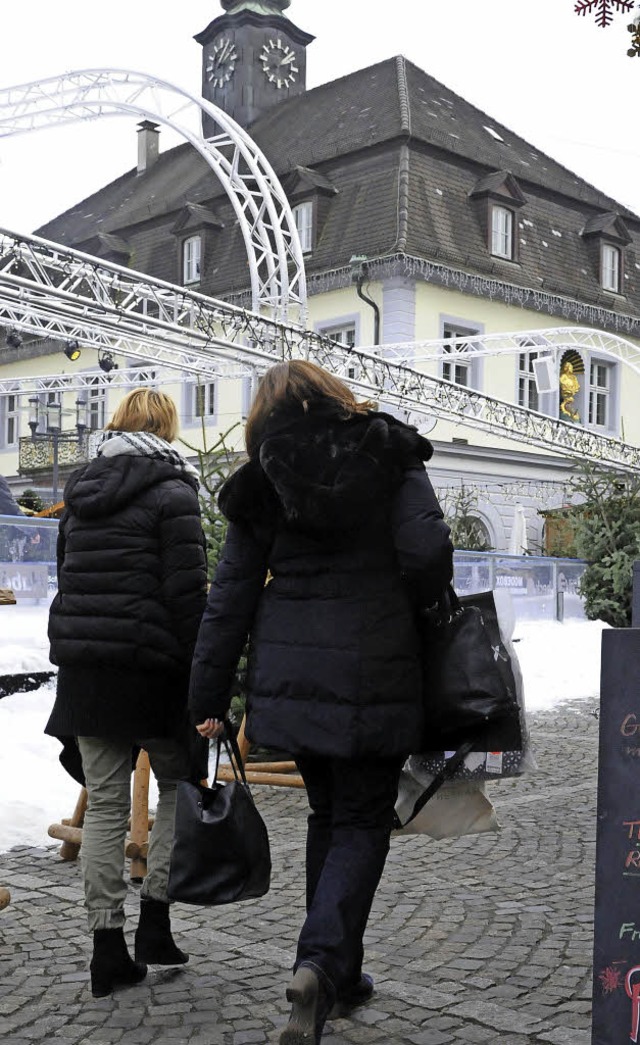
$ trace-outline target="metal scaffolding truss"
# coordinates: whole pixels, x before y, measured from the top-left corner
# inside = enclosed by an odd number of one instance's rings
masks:
[[[395,360],[371,350],[352,349],[298,326],[276,322],[259,315],[39,239],[0,231],[0,324],[41,337],[78,340],[85,347],[105,348],[145,364],[191,374],[224,375],[223,368],[236,367],[259,373],[280,359],[311,358],[352,385],[359,395],[369,396],[401,412],[417,425],[438,418],[576,459],[603,463],[626,470],[640,467],[640,449],[583,428],[433,377]],[[590,344],[594,331],[569,330],[573,344],[578,345],[583,334]],[[92,377],[107,383],[112,376],[93,373]],[[503,336],[506,341],[524,337],[520,333]],[[10,395],[18,392],[14,377]]]
[[[144,367],[118,368],[108,372],[97,370],[73,370],[67,374],[55,373],[15,378],[0,378],[0,396],[31,396],[54,392],[59,393],[76,392],[81,395],[86,392],[95,393],[100,390],[117,389],[128,390],[145,385],[175,384],[179,379],[174,370],[160,369],[154,366]],[[214,378],[236,379],[251,376],[253,368],[240,364],[229,364],[226,372],[222,369],[215,374]],[[184,376],[196,383],[198,379],[211,380],[209,376],[198,371]]]
[[[166,81],[133,71],[95,69],[72,72],[37,82],[0,89],[0,138],[52,126],[93,119],[97,116],[120,116],[128,114],[165,124],[175,130],[201,154],[216,175],[231,201],[243,236],[248,258],[254,311],[266,310],[277,319],[286,320],[288,316],[302,323],[306,322],[306,285],[303,256],[296,225],[286,196],[274,171],[261,151],[246,132],[218,107]],[[204,111],[215,126],[215,133],[206,140],[199,129]]]
[[[470,335],[453,338],[385,345],[385,354],[398,362],[413,366],[432,361],[450,361],[451,356],[461,356],[466,361],[481,358],[536,351],[539,355],[551,355],[556,359],[569,348],[595,351],[621,362],[640,374],[640,348],[627,340],[616,335],[593,329],[569,327],[559,327],[547,329],[486,335]]]

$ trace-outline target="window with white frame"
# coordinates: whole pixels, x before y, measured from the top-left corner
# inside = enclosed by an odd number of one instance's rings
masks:
[[[192,415],[194,419],[210,418],[215,415],[215,382],[203,382],[193,386],[193,410]]]
[[[313,202],[306,202],[298,205],[293,208],[293,214],[301,244],[303,253],[310,253],[313,248]]]
[[[511,260],[514,256],[514,212],[504,206],[492,205],[491,210],[491,253],[496,256]]]
[[[606,363],[598,361],[591,361],[590,366],[588,419],[589,424],[598,427],[609,429],[613,427],[612,420],[612,387],[613,367]]]
[[[15,394],[4,397],[4,410],[2,440],[2,444],[5,448],[17,446],[19,437],[19,397]]]
[[[621,285],[621,253],[619,248],[610,244],[603,243],[601,249],[601,284],[604,289],[619,294]]]
[[[356,329],[355,324],[347,324],[337,326],[321,328],[319,332],[323,335],[340,344],[350,348],[355,347],[356,341]]]
[[[104,428],[105,424],[106,410],[106,390],[99,377],[91,378],[91,383],[84,394],[87,402],[87,410],[88,426],[91,431],[96,431]]]
[[[533,364],[538,357],[540,353],[534,351],[519,354],[518,361],[518,405],[531,410],[539,411],[539,396]]]
[[[466,345],[450,345],[444,344],[443,349],[442,376],[443,380],[465,386],[471,386],[472,365],[470,360],[463,357],[467,349]],[[443,339],[467,338],[473,332],[468,329],[463,329],[446,323],[443,332]],[[446,356],[451,356],[450,360]]]
[[[199,282],[201,273],[201,265],[202,243],[201,236],[197,235],[186,239],[183,244],[183,284],[190,284]]]
[[[339,325],[320,327],[318,331],[321,335],[329,338],[348,348],[353,348],[356,344],[356,327],[355,323],[347,323]],[[357,368],[355,364],[347,368],[346,375],[347,379],[355,379]]]

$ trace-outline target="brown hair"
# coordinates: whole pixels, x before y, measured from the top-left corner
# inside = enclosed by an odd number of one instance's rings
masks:
[[[371,401],[358,402],[350,389],[345,383],[316,364],[306,360],[292,360],[274,365],[262,377],[245,426],[245,442],[250,458],[257,453],[267,419],[275,408],[289,404],[298,403],[306,413],[311,402],[326,401],[332,402],[343,411],[345,419],[355,414],[365,413],[375,407]]]
[[[178,414],[173,400],[165,393],[148,388],[139,388],[128,393],[117,407],[111,421],[105,426],[106,430],[130,432],[150,432],[169,442],[174,442],[178,431]]]

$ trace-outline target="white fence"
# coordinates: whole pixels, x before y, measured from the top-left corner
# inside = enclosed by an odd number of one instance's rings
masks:
[[[498,553],[456,551],[454,557],[454,585],[459,595],[494,589],[508,590],[511,594],[516,620],[585,619],[583,604],[578,592],[579,581],[586,564],[580,560],[533,556],[515,556]],[[24,516],[0,516],[0,587],[14,587],[17,598],[40,599],[56,587],[56,542],[58,521]]]
[[[583,602],[578,592],[579,582],[586,565],[583,560],[554,558],[539,556],[517,556],[491,552],[474,552],[456,551],[454,555],[454,586],[459,596],[487,590],[500,589],[510,591],[516,620],[540,620],[585,619]]]

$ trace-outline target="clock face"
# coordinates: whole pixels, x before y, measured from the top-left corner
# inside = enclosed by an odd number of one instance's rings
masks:
[[[207,61],[205,69],[207,80],[215,87],[224,87],[230,80],[234,72],[238,57],[235,45],[230,39],[222,37],[213,47]]]
[[[263,71],[269,81],[278,89],[289,87],[296,80],[299,70],[296,61],[295,51],[278,38],[270,39],[264,44],[259,56]]]

